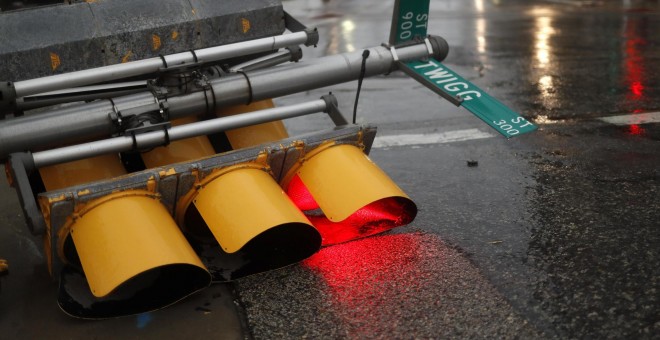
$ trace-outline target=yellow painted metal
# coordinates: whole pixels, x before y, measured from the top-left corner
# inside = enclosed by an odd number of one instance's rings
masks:
[[[155,149],[141,154],[141,156],[147,168],[151,168],[186,161],[202,158],[214,155],[215,151],[211,144],[206,136],[201,136],[172,142],[168,146],[155,148]],[[172,125],[181,125],[198,121],[196,117],[187,117],[173,121]]]
[[[166,209],[159,201],[157,196],[151,192],[139,190],[116,192],[83,205],[79,205],[67,225],[60,229],[58,251],[60,257],[67,261],[64,251],[65,241],[71,236],[93,296],[101,297],[106,296],[126,282],[142,274],[172,264],[194,266],[202,275],[210,276]],[[112,178],[127,174],[117,155],[106,155],[38,169],[47,190],[55,190],[99,180]],[[49,232],[45,241],[46,249],[50,248]],[[49,215],[46,209],[43,214]]]
[[[233,149],[239,149],[258,145],[283,139],[288,138],[288,134],[282,121],[275,121],[227,131],[225,133]],[[220,109],[217,113],[218,116],[227,116],[266,109],[275,107],[272,100],[268,99],[252,103],[248,105],[239,105]]]
[[[171,265],[187,265],[195,267],[202,271],[207,271],[167,211],[154,194],[146,191],[125,191],[108,195],[89,204],[81,210],[68,228],[93,295],[97,297],[104,297],[129,280],[153,269]]]
[[[310,192],[327,218],[334,222],[342,221],[358,210],[371,203],[384,198],[395,197],[409,198],[394,182],[357,147],[352,145],[340,145],[329,143],[320,146],[304,157],[302,161],[285,177],[284,188],[296,173]]]
[[[47,192],[72,186],[115,177],[125,175],[126,171],[117,154],[109,154],[61,164],[44,167],[38,169]],[[49,272],[53,276],[52,267],[53,260],[51,256],[51,239],[49,218],[50,214],[50,204],[40,200],[40,205],[48,230],[44,235],[44,247],[47,258]]]
[[[41,177],[47,191],[50,191],[76,185],[119,176],[126,174],[126,171],[119,158],[116,154],[111,154],[94,157],[72,162],[44,167],[39,169]]]
[[[4,274],[9,271],[9,266],[7,260],[1,259],[0,260],[0,274]]]
[[[270,228],[289,223],[302,223],[314,228],[309,221],[293,203],[269,173],[264,170],[262,164],[244,164],[226,170],[214,177],[199,188],[193,203],[217,240],[225,252],[233,253],[239,250],[249,241]]]
[[[210,142],[206,136],[201,136],[173,142],[165,147],[160,147],[142,154],[142,158],[147,168],[150,168],[212,156],[216,153]],[[234,149],[239,149],[249,147],[283,139],[289,137],[282,121],[277,121],[268,123],[260,124],[228,131],[226,131],[227,138]],[[228,116],[275,107],[271,99],[253,103],[249,105],[239,105],[220,109],[217,113],[218,116]],[[197,121],[197,117],[187,117],[172,121],[173,125],[181,125]]]

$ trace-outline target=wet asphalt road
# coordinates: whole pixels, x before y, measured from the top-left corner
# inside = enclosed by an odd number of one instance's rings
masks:
[[[601,121],[601,117],[660,112],[660,4],[656,1],[579,1],[433,0],[428,32],[446,37],[451,49],[446,64],[540,126],[537,132],[506,141],[465,110],[454,107],[400,73],[364,80],[357,122],[378,124],[380,136],[447,133],[477,128],[486,137],[446,143],[375,147],[370,155],[416,202],[420,211],[414,223],[384,235],[326,248],[301,264],[243,279],[230,286],[218,285],[168,309],[135,317],[100,322],[72,321],[56,309],[55,288],[48,280],[39,241],[28,236],[12,192],[2,183],[0,248],[13,266],[10,276],[3,278],[0,299],[0,330],[10,338],[35,337],[58,333],[64,338],[160,337],[285,338],[660,338],[660,279],[660,127],[659,123],[615,125]],[[322,39],[317,49],[305,50],[305,58],[351,51],[379,44],[388,38],[391,1],[367,0],[284,0],[285,9],[305,23],[318,26]],[[281,105],[309,100],[333,90],[346,114],[352,111],[356,82],[277,99]],[[332,126],[326,117],[318,115],[286,122],[292,135]],[[467,161],[478,161],[478,167],[467,167]]]
[[[363,240],[327,249],[301,266],[241,281],[237,284],[256,338],[268,338],[274,335],[401,338],[520,337],[600,338],[660,338],[659,278],[660,274],[660,127],[658,123],[615,126],[598,120],[602,117],[659,111],[660,100],[660,6],[657,1],[502,1],[432,1],[429,32],[447,38],[451,49],[446,64],[537,123],[541,130],[509,141],[499,137],[453,143],[377,148],[370,154],[417,202],[421,212],[413,223],[380,240]],[[377,124],[381,136],[440,133],[475,128],[488,133],[489,128],[462,109],[454,108],[405,76],[398,74],[365,80],[357,120]],[[306,55],[352,51],[386,39],[389,28],[389,3],[377,1],[287,1],[289,10],[309,22],[321,19],[322,44]],[[356,83],[332,87],[346,113],[351,113]],[[301,120],[289,124],[292,131],[304,132],[324,123],[321,116],[315,124]],[[284,103],[317,97],[323,90],[283,98]],[[356,265],[345,258],[366,248],[362,256]],[[468,160],[478,160],[478,167],[467,167]],[[458,265],[450,257],[469,260]],[[405,250],[409,247],[418,249],[414,256]]]

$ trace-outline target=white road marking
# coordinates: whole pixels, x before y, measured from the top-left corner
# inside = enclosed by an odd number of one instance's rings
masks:
[[[477,129],[468,129],[464,130],[460,130],[428,134],[409,134],[382,136],[377,136],[373,144],[372,148],[382,148],[417,145],[439,144],[472,140],[490,138],[495,137],[495,135],[490,133],[484,132]]]
[[[623,115],[597,118],[600,120],[611,124],[618,125],[632,125],[636,124],[638,125],[642,124],[655,123],[660,123],[660,112],[649,112],[647,113],[635,113]]]
[[[548,2],[562,4],[576,6],[580,7],[587,6],[595,6],[599,4],[599,2],[597,1],[583,0],[577,0],[579,1],[573,0],[545,0]]]
[[[476,129],[466,129],[464,130],[458,130],[439,133],[419,134],[405,134],[397,135],[377,136],[372,146],[374,148],[384,148],[406,146],[416,146],[423,145],[440,144],[464,141],[491,138],[497,135]],[[646,113],[634,113],[623,115],[597,118],[598,120],[615,125],[628,125],[639,124],[660,123],[660,112],[650,112]]]

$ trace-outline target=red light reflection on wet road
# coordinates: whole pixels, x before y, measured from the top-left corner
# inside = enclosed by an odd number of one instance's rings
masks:
[[[633,20],[626,22],[625,43],[625,75],[626,81],[629,85],[629,99],[634,100],[641,100],[644,95],[644,79],[643,79],[645,71],[644,59],[640,50],[647,42],[642,36],[641,38],[639,25]]]
[[[416,208],[407,200],[394,197],[384,198],[369,204],[359,209],[343,221],[333,222],[324,215],[314,211],[320,207],[308,189],[297,174],[292,179],[286,190],[287,194],[298,208],[304,212],[312,223],[322,235],[322,245],[330,245],[340,243],[380,233],[396,227],[408,224],[413,220],[416,214]]]
[[[629,92],[626,98],[637,106],[642,104],[640,103],[645,100],[645,87],[644,83],[645,69],[645,61],[641,49],[648,43],[644,36],[645,34],[643,23],[637,20],[628,20],[625,24],[625,80],[628,85]],[[645,134],[644,128],[637,124],[631,124],[628,129],[627,133],[631,135],[641,135]],[[633,113],[639,113],[643,110],[636,109]]]
[[[320,252],[304,262],[305,266],[312,270],[324,280],[328,289],[328,294],[335,309],[345,311],[341,316],[346,324],[358,329],[351,329],[351,334],[369,334],[369,324],[382,325],[383,314],[393,320],[392,315],[400,312],[403,306],[415,305],[414,301],[425,295],[417,293],[441,281],[432,270],[446,261],[446,254],[441,250],[445,247],[436,237],[418,234],[399,234],[378,236],[324,248]],[[424,305],[433,304],[439,307],[441,296],[435,302],[423,301]],[[401,318],[413,318],[413,314]],[[396,329],[396,324],[391,324],[392,329]]]
[[[642,135],[646,132],[645,131],[640,125],[634,124],[632,125],[630,125],[629,128],[628,133],[632,135]]]

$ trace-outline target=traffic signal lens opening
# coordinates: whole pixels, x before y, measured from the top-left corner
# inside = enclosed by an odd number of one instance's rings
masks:
[[[260,164],[243,164],[227,169],[205,181],[192,195],[188,202],[182,201],[185,207],[182,224],[185,231],[190,235],[189,239],[198,241],[206,239],[205,243],[216,250],[215,259],[208,259],[205,251],[202,256],[210,267],[215,280],[226,281],[235,279],[259,272],[275,269],[301,261],[318,251],[321,245],[321,235],[300,210],[295,206],[270,174]],[[208,239],[209,233],[209,229],[213,239]]]
[[[145,191],[125,191],[108,195],[90,203],[80,211],[69,227],[61,229],[66,232],[60,254],[72,267],[62,272],[62,278],[59,302],[62,309],[70,315],[85,318],[103,318],[147,312],[167,306],[209,285],[211,281],[210,274],[187,241],[166,209],[153,194]]]
[[[318,204],[298,175],[295,175],[288,186],[287,193],[292,200],[300,210],[304,211],[308,211],[315,210],[320,208]]]
[[[408,224],[414,220],[417,212],[416,206],[400,188],[357,147],[352,145],[325,145],[314,150],[286,177],[290,180],[284,182],[287,194],[306,215],[322,235],[324,245],[339,243],[376,234],[400,226]]]
[[[355,212],[343,221],[334,222],[329,219],[320,211],[317,203],[299,178],[295,176],[291,182],[288,192],[294,202],[305,214],[322,235],[324,245],[336,244],[384,232],[393,228],[411,223],[415,217],[416,209],[411,200],[401,197],[391,197],[382,199],[367,205]]]

